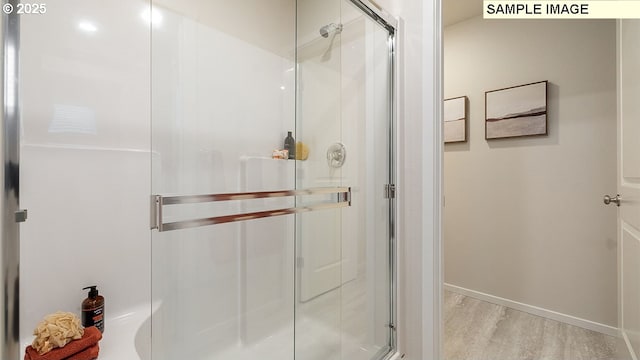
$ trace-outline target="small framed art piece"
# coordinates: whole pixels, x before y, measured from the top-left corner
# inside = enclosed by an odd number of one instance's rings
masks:
[[[461,97],[453,98],[444,100],[444,143],[464,142],[467,140],[466,133],[467,96],[463,96]]]
[[[547,135],[547,81],[539,82],[485,92],[485,139],[491,139],[543,135]]]

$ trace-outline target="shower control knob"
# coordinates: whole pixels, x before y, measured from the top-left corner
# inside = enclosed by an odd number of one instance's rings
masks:
[[[619,207],[621,202],[621,198],[619,194],[618,194],[614,197],[610,197],[612,196],[606,195],[604,197],[604,204],[608,205],[612,203],[614,203]]]
[[[341,143],[333,143],[327,150],[327,155],[326,153],[328,165],[333,168],[339,168],[343,166],[346,160],[346,150],[345,146]]]

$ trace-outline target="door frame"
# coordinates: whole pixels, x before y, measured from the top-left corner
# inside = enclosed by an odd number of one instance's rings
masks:
[[[433,107],[431,113],[425,112],[424,116],[432,119],[432,127],[424,126],[423,131],[423,140],[425,148],[432,147],[433,159],[424,159],[424,165],[423,169],[425,173],[431,172],[431,179],[427,175],[423,180],[423,190],[426,194],[423,198],[425,217],[429,217],[432,225],[431,233],[428,231],[424,234],[427,238],[423,252],[423,257],[425,278],[433,280],[424,282],[423,294],[433,293],[431,300],[428,296],[423,301],[426,316],[423,316],[423,326],[426,331],[423,342],[426,358],[440,359],[444,356],[443,345],[444,341],[443,300],[444,269],[443,264],[443,235],[444,221],[443,217],[444,197],[443,183],[444,173],[443,167],[444,159],[443,106],[444,94],[443,74],[444,70],[443,57],[443,41],[442,0],[434,0],[432,9],[425,8],[423,21],[432,19],[433,29],[425,28],[425,35],[430,34],[433,41],[433,48],[424,47],[423,57],[433,50],[433,60],[431,69],[424,67],[423,87],[433,92]],[[432,324],[424,323],[432,320]],[[432,311],[431,317],[428,310]],[[432,69],[432,74],[428,72]]]
[[[398,85],[398,145],[397,165],[402,171],[398,171],[398,226],[397,230],[398,246],[398,315],[398,353],[406,360],[442,360],[443,326],[441,313],[443,300],[442,237],[443,211],[443,159],[444,153],[442,119],[443,93],[442,0],[433,0],[421,4],[405,2],[399,12],[405,18],[400,18],[398,54]]]
[[[3,165],[1,170],[3,187],[3,194],[0,198],[0,206],[1,210],[0,227],[2,233],[0,241],[0,261],[3,283],[1,292],[0,305],[2,312],[0,316],[0,359],[18,359],[21,351],[20,340],[20,318],[19,314],[20,300],[20,222],[26,221],[27,211],[20,209],[19,177],[20,169],[20,128],[21,106],[19,86],[20,74],[20,15],[16,12],[3,12],[0,16],[0,34],[2,41],[0,48],[2,68],[0,94],[2,101],[2,110],[0,114],[0,124],[2,131],[0,138],[1,154]],[[17,6],[18,1],[5,1],[1,3]]]

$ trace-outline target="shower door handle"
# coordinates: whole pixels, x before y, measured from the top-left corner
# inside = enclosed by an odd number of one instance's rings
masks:
[[[325,187],[297,190],[285,190],[258,192],[233,193],[175,196],[152,195],[151,200],[151,230],[156,229],[161,232],[234,222],[301,213],[319,210],[341,208],[351,206],[351,187]],[[297,206],[272,210],[260,211],[179,221],[167,223],[163,221],[163,207],[171,205],[178,205],[227,201],[290,197],[306,195],[336,195],[336,199],[303,206]]]

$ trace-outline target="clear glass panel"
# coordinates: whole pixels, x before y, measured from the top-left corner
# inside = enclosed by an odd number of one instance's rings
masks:
[[[296,184],[297,188],[341,186],[344,182],[343,169],[338,163],[330,165],[327,157],[332,149],[340,149],[344,141],[342,134],[341,81],[341,58],[342,48],[340,0],[322,1],[298,1],[297,14],[297,28],[298,98],[297,140],[309,147],[309,159],[297,161]],[[296,217],[297,245],[296,337],[295,360],[341,359],[341,331],[343,267],[344,256],[342,222],[342,209],[336,209],[300,214]],[[306,198],[300,202],[314,200]]]
[[[324,186],[347,186],[352,188],[352,205],[344,209],[302,214],[297,217],[297,251],[298,257],[296,319],[296,359],[377,359],[389,352],[391,312],[389,242],[389,200],[384,197],[385,184],[390,183],[390,91],[389,32],[347,0],[331,1],[299,1],[298,6],[298,117],[297,121],[298,139],[309,146],[309,159],[297,162],[296,183],[298,188]]]
[[[344,27],[342,34],[342,94],[343,134],[346,142],[350,143],[349,162],[344,168],[345,178],[353,189],[352,207],[343,211],[343,249],[349,249],[356,266],[344,263],[345,274],[349,268],[350,276],[343,277],[342,320],[342,359],[378,359],[390,350],[390,265],[389,200],[385,196],[385,185],[390,183],[390,89],[389,32],[347,1],[343,1],[342,12]]]
[[[389,202],[384,196],[384,185],[389,182],[389,62],[388,33],[347,1],[302,0],[298,2],[213,3],[202,0],[155,0],[148,16],[152,23],[152,193],[170,195],[226,193],[346,186],[353,187],[352,207],[165,232],[153,232],[152,292],[154,301],[152,348],[154,360],[183,358],[196,359],[374,359],[387,352],[390,343]],[[266,199],[164,206],[163,222],[167,222],[299,206],[329,200],[325,195],[282,199]],[[272,159],[272,150],[284,148],[284,138],[290,130],[297,143],[296,161]]]
[[[272,150],[282,148],[287,131],[294,131],[295,87],[294,39],[295,1],[266,2],[259,0],[252,1],[154,0],[150,17],[153,23],[152,40],[152,102],[153,194],[167,195],[229,193],[293,189],[295,161],[271,159]],[[294,217],[288,216],[165,232],[154,232],[152,278],[155,309],[153,316],[153,359],[293,359],[294,245]],[[165,221],[234,214],[294,206],[292,199],[263,199],[247,201],[178,205],[166,208]]]

